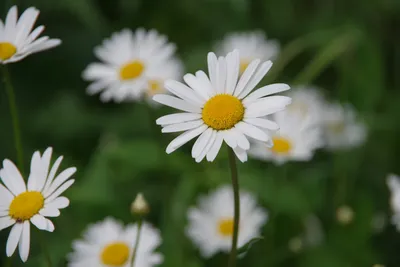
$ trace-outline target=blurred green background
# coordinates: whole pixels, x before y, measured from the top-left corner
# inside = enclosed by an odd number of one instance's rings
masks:
[[[318,151],[313,160],[306,163],[290,163],[281,167],[253,160],[239,166],[241,187],[254,193],[269,212],[271,218],[263,230],[264,240],[255,244],[244,259],[239,260],[239,266],[357,267],[368,266],[378,263],[393,267],[400,266],[400,235],[390,223],[389,197],[384,178],[388,172],[400,173],[399,161],[400,151],[400,0],[204,0],[200,1],[180,0],[1,0],[0,9],[3,19],[12,2],[17,3],[20,11],[32,5],[42,11],[37,25],[46,24],[46,35],[62,39],[63,44],[55,49],[31,56],[19,63],[9,65],[16,92],[21,121],[26,165],[34,151],[52,146],[56,154],[65,156],[64,166],[77,166],[76,183],[66,193],[72,203],[54,222],[57,230],[52,234],[33,230],[30,258],[25,266],[45,266],[40,254],[40,234],[50,247],[54,266],[65,266],[65,255],[71,251],[71,241],[77,238],[88,224],[110,215],[130,223],[132,219],[129,210],[131,201],[140,190],[144,193],[151,205],[151,213],[148,219],[162,231],[163,243],[159,250],[165,255],[164,267],[184,267],[220,266],[226,263],[226,255],[220,254],[209,260],[202,260],[194,247],[184,234],[187,207],[195,204],[198,194],[230,182],[226,153],[221,153],[213,164],[207,163],[196,164],[191,158],[189,144],[169,156],[163,151],[173,135],[162,135],[154,119],[170,111],[166,108],[150,111],[145,103],[104,104],[95,96],[85,95],[86,84],[81,78],[81,72],[94,59],[93,48],[114,31],[124,28],[156,28],[178,46],[178,53],[185,63],[187,73],[205,67],[207,52],[212,50],[215,42],[231,31],[264,30],[267,36],[281,41],[282,52],[267,80],[298,84],[316,84],[331,98],[352,103],[369,126],[369,137],[366,145],[350,151],[333,153]],[[16,160],[11,123],[3,83],[0,92],[0,158]],[[324,238],[318,246],[304,246],[298,253],[290,250],[288,244],[291,239],[304,233],[304,219],[312,213],[319,217]],[[336,208],[343,204],[353,207],[355,219],[348,225],[339,224],[335,218]],[[0,267],[5,261],[5,246],[9,229],[0,232]],[[381,231],[374,230],[371,223],[377,214],[385,215],[387,224]],[[11,266],[22,266],[17,256]]]

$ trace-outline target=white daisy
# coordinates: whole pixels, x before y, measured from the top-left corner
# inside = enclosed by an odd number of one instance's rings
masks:
[[[280,44],[275,40],[267,40],[265,34],[261,31],[252,31],[254,32],[231,33],[226,36],[217,46],[217,50],[219,55],[224,55],[236,49],[238,49],[240,53],[240,72],[243,73],[247,67],[253,60],[258,59],[263,60],[261,61],[273,60],[276,58],[280,50]]]
[[[44,36],[38,39],[37,38],[42,32],[44,29],[43,25],[39,26],[32,31],[34,25],[39,14],[39,10],[33,7],[31,7],[24,11],[20,18],[18,20],[17,7],[13,5],[8,13],[4,25],[2,20],[0,20],[0,63],[3,64],[11,63],[19,61],[31,54],[43,51],[57,46],[61,44],[61,40],[57,39],[51,39],[47,36]]]
[[[291,101],[289,97],[283,96],[269,96],[272,94],[288,90],[289,86],[285,84],[272,84],[261,88],[250,93],[272,66],[272,62],[268,61],[260,64],[260,59],[253,60],[243,74],[239,77],[239,53],[237,49],[225,57],[218,57],[213,53],[208,53],[208,60],[209,78],[203,71],[199,71],[194,74],[185,74],[184,79],[189,86],[169,79],[164,85],[174,96],[162,94],[153,96],[154,100],[162,104],[184,111],[183,113],[178,113],[161,117],[155,122],[163,127],[162,132],[185,132],[176,138],[168,145],[166,152],[171,153],[192,139],[200,135],[192,149],[192,156],[198,162],[202,161],[205,156],[208,161],[213,161],[217,155],[224,140],[234,151],[241,162],[247,161],[247,151],[251,146],[246,136],[265,142],[271,142],[270,138],[264,130],[275,130],[279,128],[276,123],[262,117],[283,110]]]
[[[198,247],[203,257],[210,257],[220,251],[225,252],[229,252],[231,248],[233,229],[234,212],[233,199],[233,194],[231,186],[223,186],[206,196],[199,197],[198,207],[190,208],[188,212],[188,216],[189,224],[186,230],[187,234]],[[268,216],[265,210],[257,206],[257,200],[250,194],[241,190],[240,195],[240,211],[241,209],[239,224],[238,249],[254,238],[260,236],[261,232],[261,227],[266,223]]]
[[[321,123],[323,114],[323,110],[325,105],[325,101],[324,97],[318,89],[311,87],[298,87],[296,88],[292,88],[288,94],[288,96],[292,98],[292,103],[287,107],[287,111],[297,114],[303,118],[305,123],[313,125],[317,125]]]
[[[280,127],[279,131],[271,132],[273,146],[256,141],[249,151],[249,154],[255,158],[263,160],[271,160],[278,164],[282,164],[288,161],[307,161],[311,160],[315,150],[323,145],[322,132],[321,128],[317,126],[311,126],[303,120],[303,113],[295,113],[289,110],[290,104],[287,110],[277,113],[272,116],[272,120],[276,122]]]
[[[387,184],[389,188],[391,196],[390,200],[390,204],[392,209],[393,214],[392,219],[392,223],[396,226],[398,231],[400,231],[400,177],[394,174],[389,174],[387,178]]]
[[[349,105],[342,106],[341,104],[337,103],[333,103],[325,107],[323,111],[323,123],[326,146],[330,149],[341,149],[345,148],[354,147],[360,145],[365,141],[367,134],[366,126],[362,122],[358,121],[356,117],[355,112],[351,106]]]
[[[102,221],[89,226],[83,235],[83,240],[78,240],[73,242],[73,253],[68,255],[69,262],[67,266],[72,267],[130,267],[137,233],[137,224],[132,224],[125,226],[120,222],[112,218],[107,218]],[[161,243],[160,232],[149,224],[144,222],[142,226],[139,244],[135,256],[135,266],[146,267],[150,267],[162,263],[163,257],[160,253],[153,252]]]
[[[133,33],[130,29],[125,29],[120,32],[114,33],[110,39],[104,40],[102,45],[94,49],[94,54],[103,62],[90,64],[83,72],[83,79],[94,82],[86,89],[89,94],[101,93],[100,99],[105,102],[112,100],[119,102],[126,100],[136,100],[143,96],[150,83],[155,78],[163,78],[160,74],[161,69],[172,64],[167,62],[171,60],[176,48],[174,44],[168,42],[166,36],[160,34],[155,30],[146,31],[140,28]],[[167,73],[170,71],[164,69]]]
[[[47,148],[42,157],[38,151],[34,153],[31,162],[30,174],[26,185],[23,178],[15,165],[7,159],[3,161],[3,167],[0,171],[0,176],[4,186],[0,182],[0,230],[1,230],[13,225],[7,242],[6,253],[10,258],[19,244],[19,252],[21,259],[25,262],[28,258],[30,246],[30,222],[39,229],[52,232],[54,231],[54,225],[47,217],[58,217],[60,213],[59,209],[63,209],[69,205],[69,200],[65,197],[59,196],[75,182],[69,178],[77,171],[74,167],[65,170],[56,176],[57,171],[62,161],[63,157],[58,158],[50,170],[50,163],[52,152],[52,148]]]

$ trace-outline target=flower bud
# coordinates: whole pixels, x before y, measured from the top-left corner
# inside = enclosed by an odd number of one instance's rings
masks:
[[[133,215],[137,215],[142,216],[147,215],[149,212],[149,206],[142,193],[138,193],[134,201],[132,202],[131,207],[131,212]]]

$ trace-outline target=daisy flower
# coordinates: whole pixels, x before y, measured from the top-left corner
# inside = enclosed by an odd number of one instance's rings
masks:
[[[18,245],[21,259],[25,262],[28,258],[30,247],[30,222],[38,228],[38,229],[53,232],[55,228],[52,222],[45,217],[58,217],[60,213],[59,209],[63,209],[69,205],[69,200],[65,197],[59,196],[75,182],[69,178],[77,171],[74,167],[66,169],[56,176],[59,167],[63,157],[59,157],[50,169],[50,163],[52,152],[52,148],[48,148],[42,155],[37,151],[33,155],[31,162],[30,174],[26,185],[24,179],[15,165],[7,159],[3,161],[3,167],[0,171],[0,177],[3,184],[0,183],[0,230],[1,230],[13,225],[9,235],[6,247],[6,253],[9,258],[13,253]]]
[[[391,196],[390,200],[390,204],[393,212],[392,220],[392,223],[396,226],[398,231],[400,231],[400,177],[394,174],[389,174],[387,178],[387,184],[389,188]]]
[[[224,55],[236,49],[238,49],[240,53],[240,73],[243,73],[247,67],[253,60],[258,59],[265,61],[270,60],[274,60],[277,56],[280,50],[279,43],[275,40],[267,40],[265,34],[261,31],[252,31],[254,32],[231,33],[226,36],[217,46],[218,54]]]
[[[352,107],[349,105],[342,106],[342,105],[338,103],[333,103],[324,108],[323,117],[323,123],[325,139],[326,145],[328,149],[341,149],[353,147],[360,145],[365,141],[367,134],[366,126],[362,123],[356,119],[356,114]]]
[[[32,30],[40,11],[33,7],[31,7],[24,11],[20,18],[18,20],[17,7],[13,5],[8,12],[5,22],[0,19],[0,63],[3,64],[11,63],[19,61],[31,54],[43,51],[57,46],[61,44],[61,40],[57,39],[51,39],[47,36],[44,36],[38,39],[37,38],[42,32],[44,30],[44,26],[39,26],[32,31]]]
[[[132,33],[130,29],[126,29],[115,33],[108,39],[104,40],[102,45],[95,48],[93,53],[103,62],[90,64],[83,72],[83,79],[94,82],[86,89],[89,94],[96,94],[101,92],[101,100],[105,102],[112,100],[119,102],[126,100],[137,100],[141,98],[147,89],[152,87],[152,83],[168,75],[172,71],[165,68],[174,65],[173,60],[173,56],[176,48],[174,44],[168,43],[166,36],[160,34],[155,30],[147,31],[143,29],[139,29]],[[162,70],[167,73],[161,74]]]
[[[290,104],[287,110],[275,114],[272,118],[280,127],[279,131],[271,132],[272,142],[268,143],[254,142],[254,144],[249,151],[250,156],[263,160],[271,160],[277,164],[282,164],[288,161],[307,161],[311,160],[315,150],[323,145],[322,132],[321,128],[317,126],[310,126],[302,120],[304,114],[300,113],[295,114],[289,111]]]
[[[231,186],[223,186],[206,196],[199,197],[199,207],[189,208],[188,215],[189,224],[186,230],[188,236],[195,244],[199,249],[203,257],[208,258],[220,251],[225,252],[229,252],[231,248],[234,219],[233,192]],[[240,196],[241,201],[240,206],[241,211],[239,224],[238,249],[254,238],[260,236],[261,232],[261,227],[266,223],[268,216],[266,211],[257,206],[256,199],[249,193],[241,191]]]
[[[225,57],[218,57],[213,53],[208,53],[208,63],[209,77],[202,71],[197,71],[196,75],[187,74],[183,77],[187,85],[173,80],[168,80],[165,84],[166,89],[176,96],[162,94],[156,95],[152,98],[157,102],[183,111],[183,113],[177,113],[159,118],[156,123],[162,126],[162,133],[179,132],[184,132],[173,140],[167,147],[166,152],[171,153],[192,139],[200,135],[197,139],[192,149],[192,156],[198,163],[206,157],[208,161],[213,161],[217,155],[224,140],[233,150],[241,162],[248,160],[246,151],[251,147],[247,136],[263,142],[269,142],[270,138],[264,129],[275,130],[279,128],[276,123],[262,117],[283,110],[291,101],[289,97],[283,96],[269,96],[272,94],[288,90],[289,86],[285,84],[272,84],[251,92],[272,66],[272,61],[261,63],[259,59],[253,60],[249,65],[243,75],[239,76],[239,53],[237,49]]]
[[[133,244],[137,234],[137,224],[130,224],[125,227],[121,222],[109,217],[100,222],[89,226],[83,235],[83,239],[79,240],[73,242],[73,252],[68,255],[68,267],[107,267],[111,266],[116,267],[130,267],[134,248]],[[139,245],[136,252],[135,265],[142,267],[150,267],[162,263],[163,257],[160,253],[153,252],[161,243],[160,232],[149,224],[144,222],[142,226]]]

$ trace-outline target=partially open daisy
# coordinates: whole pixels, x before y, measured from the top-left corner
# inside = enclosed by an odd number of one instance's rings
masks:
[[[367,134],[367,130],[365,125],[360,121],[356,118],[356,114],[353,108],[349,105],[342,105],[338,103],[334,103],[327,106],[323,109],[323,123],[325,139],[326,145],[328,149],[342,149],[355,147],[362,144],[366,140]]]
[[[94,50],[95,54],[102,62],[90,64],[83,72],[83,79],[94,82],[86,89],[89,94],[101,93],[100,99],[105,102],[112,100],[119,102],[126,100],[136,100],[142,97],[147,88],[151,87],[151,83],[156,81],[157,78],[162,78],[159,74],[165,63],[172,59],[175,49],[175,45],[167,42],[167,37],[159,34],[156,30],[147,31],[143,29],[139,29],[132,33],[130,29],[125,29],[120,32],[116,32],[108,39],[104,40],[103,44]]]
[[[231,33],[226,36],[217,46],[217,50],[219,55],[224,55],[236,49],[238,49],[240,53],[240,73],[243,73],[247,67],[253,60],[258,59],[263,60],[261,61],[273,60],[276,58],[280,50],[279,43],[275,40],[267,40],[264,32],[260,31],[252,31],[254,32]]]
[[[296,113],[289,111],[290,105],[287,110],[274,114],[272,118],[280,127],[279,131],[271,132],[272,142],[271,144],[266,144],[259,142],[254,143],[249,151],[249,155],[262,160],[271,160],[278,164],[282,164],[288,161],[310,161],[316,149],[323,145],[322,130],[318,125],[311,125],[304,121],[302,113]]]
[[[0,19],[0,63],[3,64],[11,63],[19,61],[31,54],[39,52],[58,46],[62,42],[58,39],[51,39],[47,36],[44,36],[38,39],[37,38],[42,32],[44,30],[44,26],[39,26],[32,31],[34,25],[39,14],[39,11],[33,7],[28,8],[18,20],[17,7],[13,5],[8,13],[4,24]]]
[[[170,80],[165,83],[165,88],[176,96],[162,94],[153,96],[154,100],[162,104],[184,111],[183,113],[178,113],[161,117],[155,122],[163,127],[162,132],[185,132],[176,138],[168,145],[166,152],[171,153],[192,139],[200,135],[192,149],[192,156],[198,163],[206,157],[208,161],[213,161],[217,155],[224,140],[233,150],[242,162],[248,160],[246,151],[251,147],[247,136],[263,142],[269,142],[270,138],[265,130],[275,130],[279,128],[277,124],[262,117],[284,109],[291,101],[289,97],[283,96],[269,96],[272,94],[288,90],[289,86],[285,84],[272,84],[251,92],[272,66],[272,61],[261,63],[259,59],[253,60],[243,74],[239,78],[239,53],[236,49],[225,57],[218,57],[213,53],[208,53],[208,60],[209,78],[203,71],[199,71],[194,74],[185,74],[184,79],[188,86],[176,81]]]
[[[100,222],[89,226],[83,235],[83,240],[78,240],[73,242],[73,252],[68,255],[69,262],[67,266],[72,267],[130,267],[131,265],[134,246],[133,244],[137,234],[137,224],[130,224],[125,227],[121,222],[109,217]],[[135,256],[135,266],[146,267],[150,267],[162,263],[163,257],[160,253],[156,253],[155,250],[161,243],[161,239],[159,231],[147,223],[143,223],[141,231],[140,240]]]
[[[219,251],[226,252],[230,250],[232,242],[234,213],[232,188],[229,186],[223,186],[206,196],[200,197],[198,207],[191,208],[188,212],[189,225],[186,230],[187,234],[199,249],[203,257],[210,257]],[[243,191],[240,194],[241,203],[240,204],[241,215],[239,224],[238,247],[241,247],[255,237],[260,236],[261,228],[266,222],[268,217],[266,211],[257,206],[257,201],[252,195]]]
[[[28,258],[30,246],[30,222],[39,229],[51,232],[54,231],[54,225],[47,217],[58,217],[60,213],[59,209],[63,209],[69,205],[69,200],[65,197],[59,196],[75,182],[69,178],[75,173],[76,168],[72,167],[65,170],[56,176],[57,172],[63,157],[59,157],[50,169],[50,162],[53,149],[49,148],[41,156],[38,151],[33,154],[28,182],[25,184],[24,180],[16,166],[12,162],[7,159],[3,161],[3,167],[0,171],[0,177],[3,184],[0,183],[0,230],[1,230],[13,225],[7,242],[6,253],[10,258],[19,244],[19,252],[21,259],[25,262]]]
[[[390,197],[390,203],[392,210],[393,214],[392,219],[392,223],[396,226],[398,231],[400,231],[400,177],[394,174],[389,174],[387,178],[387,184],[389,188],[391,196]]]

